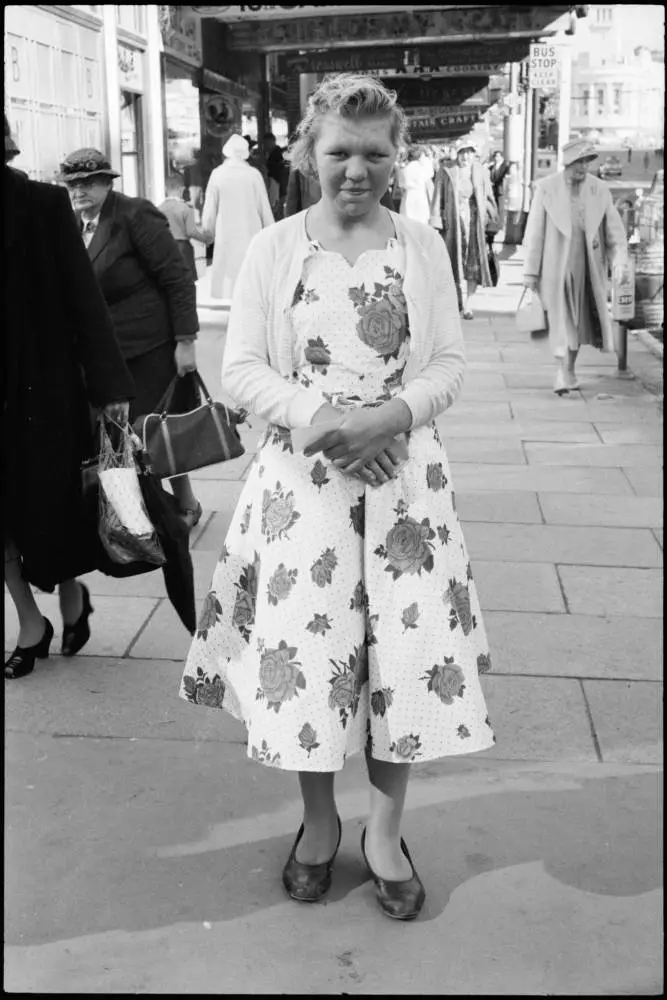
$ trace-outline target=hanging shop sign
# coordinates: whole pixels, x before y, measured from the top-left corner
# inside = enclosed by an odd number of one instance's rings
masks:
[[[558,88],[560,67],[560,47],[554,44],[539,43],[541,44],[531,44],[529,59],[529,86],[534,89],[547,90],[554,90]]]
[[[210,137],[221,138],[227,136],[236,126],[240,126],[242,115],[242,102],[237,98],[217,93],[202,95],[202,102],[206,132]]]
[[[443,105],[458,105],[474,100],[478,103],[488,104],[488,77],[468,77],[452,80],[447,78],[426,80],[402,77],[398,79],[383,80],[387,86],[396,90],[399,103],[404,107]]]
[[[532,38],[557,30],[558,15],[567,12],[567,7],[527,7],[487,6],[442,9],[404,10],[393,8],[393,13],[302,17],[289,20],[263,20],[229,24],[229,47],[235,50],[274,51],[315,48],[376,46],[389,43],[408,45],[442,42],[453,43],[500,39],[509,35]]]
[[[376,47],[329,49],[325,51],[296,52],[281,54],[278,63],[279,76],[285,77],[293,73],[319,73],[353,71],[373,72],[377,75],[388,75],[428,71],[450,76],[463,75],[489,75],[502,71],[506,63],[523,61],[529,54],[529,41],[511,40],[499,42],[480,42],[472,44],[449,44],[407,49],[403,47]]]
[[[119,86],[121,90],[139,93],[143,93],[143,54],[141,50],[135,49],[118,42],[117,53],[119,76]]]
[[[171,5],[160,9],[165,12],[160,21],[160,26],[165,54],[188,62],[194,65],[201,66],[202,59],[201,19],[186,7]]]
[[[478,63],[472,63],[459,66],[439,66],[435,68],[418,65],[409,65],[398,70],[385,69],[377,71],[370,71],[370,75],[392,78],[390,77],[397,76],[408,79],[412,76],[423,76],[426,72],[431,79],[450,79],[454,77],[487,77],[504,74],[506,64]],[[396,85],[395,80],[391,86]]]
[[[465,125],[471,127],[479,121],[487,107],[471,108],[461,106],[457,108],[431,108],[425,113],[426,109],[419,109],[423,113],[408,116],[409,128],[413,135],[422,131]]]

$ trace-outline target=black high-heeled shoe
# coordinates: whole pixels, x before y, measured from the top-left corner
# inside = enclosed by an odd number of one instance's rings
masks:
[[[364,859],[375,885],[376,895],[383,913],[391,918],[405,921],[415,919],[420,913],[424,903],[426,894],[425,889],[414,867],[405,841],[401,837],[401,848],[412,868],[412,875],[410,879],[406,880],[393,881],[384,879],[374,873],[368,861],[365,849],[366,828],[364,828],[361,840],[361,846]]]
[[[36,644],[30,647],[23,647],[17,646],[9,659],[5,664],[5,679],[17,679],[25,676],[33,671],[36,659],[46,659],[49,655],[49,647],[54,635],[54,630],[50,621],[44,617],[44,633],[42,639]]]
[[[341,817],[337,817],[339,834],[335,851],[330,859],[320,864],[312,865],[298,862],[295,856],[298,845],[304,833],[304,824],[300,826],[294,843],[283,871],[283,885],[292,899],[305,902],[316,902],[322,899],[331,886],[333,865],[340,845],[342,833]]]
[[[90,639],[91,632],[89,625],[89,618],[94,609],[91,604],[89,591],[85,584],[80,583],[83,593],[83,610],[76,623],[72,625],[63,625],[63,630],[61,650],[61,655],[68,657],[76,655]]]

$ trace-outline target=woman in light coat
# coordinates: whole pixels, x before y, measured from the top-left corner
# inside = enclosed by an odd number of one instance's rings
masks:
[[[413,147],[407,153],[408,161],[402,169],[401,180],[402,195],[400,207],[400,214],[416,221],[428,224],[430,212],[430,205],[433,193],[433,172],[432,163],[423,150],[418,147]]]
[[[231,299],[238,273],[252,238],[260,231],[274,222],[265,185],[260,172],[246,162],[249,156],[248,142],[239,135],[233,134],[222,149],[226,160],[213,170],[207,187],[201,229],[214,243],[210,291],[213,298]]]
[[[605,350],[613,350],[612,326],[607,304],[608,278],[610,267],[621,272],[627,264],[627,245],[623,222],[613,203],[610,189],[604,182],[588,173],[587,166],[596,156],[594,147],[585,140],[576,140],[563,147],[564,170],[537,183],[524,238],[524,286],[537,292],[547,315],[551,348],[559,364],[553,390],[560,395],[578,388],[575,372],[575,363],[580,346],[587,344]]]

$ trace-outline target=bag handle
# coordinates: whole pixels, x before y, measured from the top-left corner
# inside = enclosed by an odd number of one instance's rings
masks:
[[[215,402],[209,392],[199,371],[195,370],[183,376],[177,376],[173,379],[156,408],[156,412],[160,414],[161,420],[165,420],[169,414],[169,410],[172,402],[176,387],[180,379],[193,375],[201,395],[209,407],[214,408]],[[225,404],[220,404],[224,406],[227,418],[230,423],[240,423],[244,422],[247,416],[247,411],[243,410],[235,411],[228,408]]]

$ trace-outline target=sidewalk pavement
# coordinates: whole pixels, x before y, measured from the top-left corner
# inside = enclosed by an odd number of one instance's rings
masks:
[[[336,782],[344,837],[330,899],[313,908],[286,899],[279,876],[301,817],[296,778],[246,761],[244,728],[223,713],[194,709],[176,697],[188,640],[165,597],[161,572],[119,582],[93,573],[88,579],[96,609],[91,642],[73,662],[53,657],[22,681],[6,685],[6,774],[5,989],[10,992],[357,995],[659,995],[662,991],[661,867],[660,854],[662,571],[662,375],[660,362],[631,334],[628,375],[618,375],[615,357],[583,349],[579,367],[582,389],[563,399],[551,393],[553,366],[546,342],[518,334],[512,321],[520,290],[520,253],[507,247],[499,288],[478,292],[475,320],[464,325],[469,367],[462,399],[439,419],[491,644],[494,670],[481,678],[498,744],[484,753],[414,766],[404,830],[428,892],[424,914],[411,926],[389,922],[378,912],[358,848],[368,800],[362,759],[352,758]],[[198,598],[204,596],[261,427],[256,418],[245,432],[248,454],[233,463],[199,472],[194,483],[207,511],[193,539]],[[224,336],[224,314],[203,308],[199,356],[206,383],[216,387]],[[6,598],[6,648],[16,641],[15,613]],[[39,594],[39,603],[57,623],[57,597]]]

